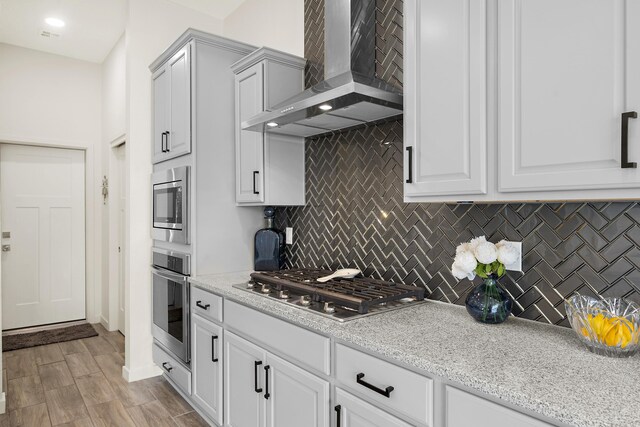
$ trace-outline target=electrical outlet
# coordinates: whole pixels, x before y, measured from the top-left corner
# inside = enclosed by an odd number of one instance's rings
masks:
[[[508,265],[505,265],[506,270],[513,271],[522,272],[522,242],[508,242],[512,244],[517,248],[519,252],[519,256],[517,261],[512,264]]]
[[[291,245],[293,242],[293,228],[291,227],[286,227],[285,231],[286,239],[286,244]]]

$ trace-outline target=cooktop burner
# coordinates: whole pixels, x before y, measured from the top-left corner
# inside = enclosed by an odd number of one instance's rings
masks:
[[[324,283],[317,282],[318,278],[330,275],[332,272],[319,269],[293,269],[271,272],[257,272],[251,274],[251,281],[246,285],[234,285],[237,288],[264,295],[295,306],[315,312],[339,321],[344,321],[399,308],[424,300],[425,289],[412,286],[368,278],[337,278]]]

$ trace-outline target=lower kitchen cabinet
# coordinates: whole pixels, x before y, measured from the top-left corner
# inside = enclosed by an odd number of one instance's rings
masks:
[[[336,420],[334,426],[337,427],[410,427],[410,425],[399,419],[339,388],[336,388],[334,412]],[[476,425],[472,423],[466,425]]]
[[[233,427],[329,427],[329,383],[241,338],[235,334],[225,331],[224,335],[226,368],[225,373],[225,400],[226,426]]]
[[[224,356],[225,360],[224,391],[225,425],[229,427],[257,427],[265,425],[266,417],[263,393],[265,392],[263,381],[263,371],[266,352],[259,347],[225,330],[224,335]]]
[[[222,345],[223,331],[221,327],[210,322],[195,314],[192,317],[192,372],[193,376],[192,397],[195,403],[217,424],[222,425],[223,420],[222,413],[222,384],[223,368]]]
[[[511,427],[515,426],[524,427],[551,427],[551,425],[508,408],[455,388],[450,386],[446,386],[446,427],[466,427],[470,426],[479,427]]]

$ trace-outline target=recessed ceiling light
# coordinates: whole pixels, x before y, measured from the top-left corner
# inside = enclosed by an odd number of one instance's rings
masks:
[[[322,104],[324,105],[320,105],[319,108],[324,111],[328,111],[332,109],[333,108],[332,106],[327,104]]]
[[[271,122],[267,123],[267,126],[272,127],[277,127],[278,125],[279,124],[274,122]]]
[[[45,22],[49,25],[53,27],[60,28],[65,26],[65,22],[62,20],[58,18],[53,17],[49,17],[45,19]]]

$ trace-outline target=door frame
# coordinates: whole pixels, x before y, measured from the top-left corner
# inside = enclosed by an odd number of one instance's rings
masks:
[[[111,142],[109,146],[107,176],[109,180],[108,213],[108,282],[103,284],[108,290],[106,297],[108,302],[108,319],[105,319],[103,315],[101,320],[106,329],[110,331],[125,330],[125,325],[119,325],[118,301],[120,297],[119,292],[119,265],[118,240],[119,242],[118,205],[119,201],[122,196],[119,192],[120,185],[119,180],[118,160],[116,156],[116,150],[127,143],[126,135],[123,134]],[[125,324],[127,314],[125,309]],[[127,216],[125,212],[125,221],[127,220]],[[127,224],[123,224],[126,230]],[[126,239],[122,244],[126,244]],[[125,263],[127,259],[122,259]]]
[[[85,207],[84,211],[85,221],[85,317],[88,322],[96,324],[99,320],[99,287],[101,273],[100,260],[102,256],[100,244],[101,240],[101,234],[95,226],[102,223],[102,218],[99,206],[103,201],[99,197],[98,186],[94,185],[94,177],[96,170],[96,162],[93,156],[99,156],[99,152],[92,147],[85,144],[65,141],[46,140],[37,138],[28,140],[12,137],[4,137],[0,134],[0,144],[9,144],[13,145],[76,150],[84,152],[84,162],[85,178],[84,187]],[[0,316],[0,330],[2,330],[2,322]],[[0,277],[0,289],[2,289],[1,276]],[[0,292],[0,308],[2,303]],[[96,190],[92,191],[95,186]]]

